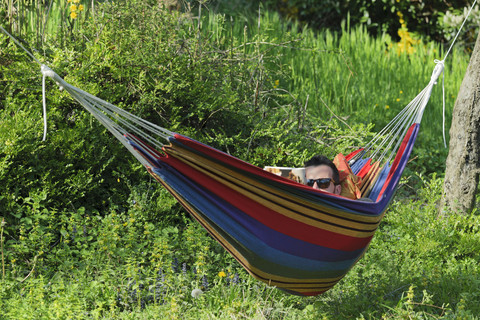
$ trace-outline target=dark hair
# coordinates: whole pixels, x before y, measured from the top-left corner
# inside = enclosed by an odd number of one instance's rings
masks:
[[[317,166],[324,165],[328,166],[332,169],[333,173],[334,184],[338,184],[339,182],[339,172],[337,168],[333,162],[329,159],[326,157],[322,155],[315,155],[309,160],[305,162],[304,166],[306,167],[313,166]]]

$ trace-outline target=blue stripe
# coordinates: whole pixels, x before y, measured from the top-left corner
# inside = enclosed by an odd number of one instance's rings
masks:
[[[361,254],[363,249],[348,253],[311,244],[287,236],[265,226],[225,201],[213,195],[186,179],[175,169],[164,166],[162,170],[154,170],[164,181],[200,212],[206,216],[225,232],[238,241],[249,250],[262,257],[277,264],[301,270],[315,271],[348,270]],[[330,261],[335,253],[339,259],[343,254],[351,259]],[[257,237],[252,231],[262,236]],[[278,250],[282,248],[285,252]],[[269,243],[274,246],[266,245]]]
[[[382,169],[376,182],[370,193],[368,197],[375,202],[382,189],[389,173],[391,166],[387,163]]]
[[[352,163],[351,169],[354,174],[357,175],[359,172],[367,162],[370,159],[368,158],[361,158],[363,159],[358,159],[353,165]]]

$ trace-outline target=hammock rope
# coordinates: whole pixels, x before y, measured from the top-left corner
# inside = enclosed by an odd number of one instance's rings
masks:
[[[133,150],[130,144],[126,142],[124,136],[127,134],[138,144],[148,150],[147,146],[149,145],[160,150],[165,144],[160,141],[168,142],[168,138],[172,136],[172,132],[166,129],[156,125],[130,113],[84,91],[69,84],[51,69],[45,65],[42,65],[41,69],[43,76],[52,78],[60,88],[67,91],[71,96],[87,110],[115,136],[128,150],[132,152],[142,164],[147,165],[147,163],[143,157],[139,157],[137,152]],[[150,156],[154,156],[155,152],[150,152]],[[135,136],[139,138],[133,138]]]
[[[473,8],[477,2],[477,0],[474,0],[474,1],[470,8],[455,36],[452,42],[443,59],[439,61],[435,59],[435,63],[442,63],[442,65],[451,51],[466,22]],[[447,148],[445,130],[445,94],[444,81],[445,75],[443,72],[442,85],[442,99],[443,103],[442,114],[442,133],[444,145],[445,148]]]

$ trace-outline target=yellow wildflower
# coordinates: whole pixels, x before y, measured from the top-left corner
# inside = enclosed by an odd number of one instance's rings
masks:
[[[221,278],[226,277],[226,275],[224,271],[222,271],[218,273],[218,276]]]
[[[279,80],[275,80],[273,88],[277,88],[279,85]]]
[[[386,104],[385,109],[389,109],[390,108],[388,104],[387,106]]]
[[[406,52],[407,54],[411,54],[415,52],[415,47],[413,47],[421,42],[421,40],[417,40],[412,38],[410,33],[408,31],[404,25],[402,28],[398,30],[398,34],[401,38],[397,45],[397,52],[399,55],[402,53]]]
[[[400,90],[400,94],[403,94],[403,92],[404,91]]]
[[[77,12],[73,11],[70,13],[70,17],[73,19],[76,19],[78,15]]]
[[[84,10],[84,5],[81,5],[81,3],[78,7],[78,11],[80,12]]]
[[[80,1],[81,0],[73,0],[73,2],[78,4]]]
[[[400,100],[401,99],[397,98],[396,101],[399,102]]]
[[[77,10],[77,5],[73,4],[70,6],[70,11],[72,12],[76,12]]]

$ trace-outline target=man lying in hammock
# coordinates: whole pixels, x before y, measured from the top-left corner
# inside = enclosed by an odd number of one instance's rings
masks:
[[[313,157],[305,163],[305,184],[316,189],[321,189],[325,191],[343,196],[351,199],[369,202],[373,201],[368,198],[361,196],[360,186],[362,181],[360,177],[356,176],[352,171],[348,163],[343,154],[338,154],[333,161],[322,155],[317,155]]]
[[[321,189],[328,192],[336,194],[341,194],[342,187],[340,183],[339,171],[336,166],[331,160],[326,157],[322,155],[316,155],[306,162],[305,163],[305,172],[306,184],[316,189]]]
[[[305,184],[317,189],[321,189],[328,192],[356,200],[363,200],[360,190],[362,180],[352,172],[347,160],[342,154],[338,154],[333,161],[322,155],[316,155],[306,162],[303,168],[279,167],[274,167],[266,166],[264,170],[300,183]]]

